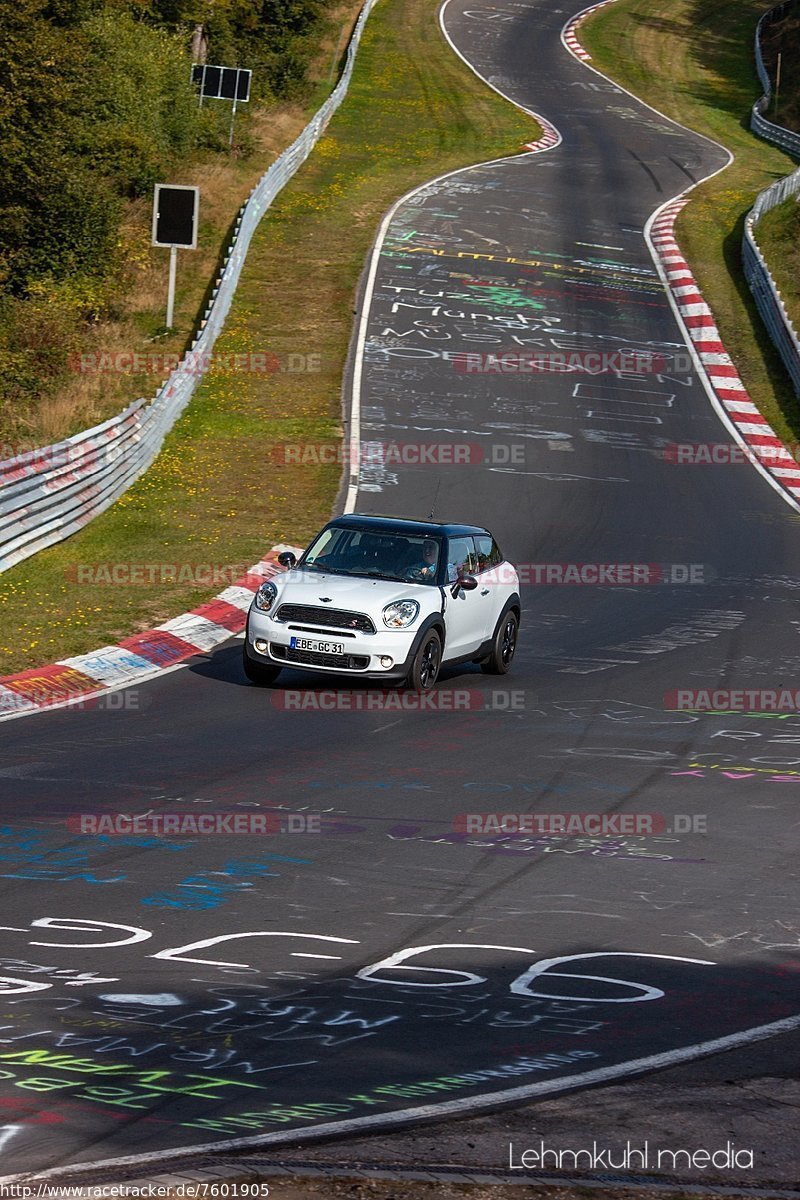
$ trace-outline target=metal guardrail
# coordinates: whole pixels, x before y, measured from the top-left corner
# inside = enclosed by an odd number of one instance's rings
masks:
[[[800,191],[800,167],[790,175],[774,183],[760,193],[746,218],[742,247],[743,270],[762,320],[788,371],[796,395],[800,396],[800,341],[783,303],[780,293],[755,237],[755,228],[764,214]],[[765,25],[781,19],[795,6],[797,0],[787,0],[762,16],[757,25],[755,37],[755,57],[757,71],[765,94],[754,104],[751,115],[751,128],[756,134],[794,156],[800,159],[800,135],[768,121],[762,114],[771,101],[771,82],[765,67],[761,46],[761,34]]]
[[[800,192],[800,168],[791,175],[778,181],[759,195],[756,204],[746,217],[742,248],[743,270],[760,315],[774,344],[778,350],[791,379],[795,393],[800,397],[800,341],[794,326],[788,315],[778,288],[755,238],[755,226],[762,215],[792,195]]]
[[[368,17],[377,0],[365,0],[348,45],[344,69],[336,87],[295,141],[279,156],[256,185],[238,216],[234,236],[192,348],[150,401],[140,399],[113,418],[54,445],[29,451],[0,464],[0,573],[44,548],[66,539],[112,505],[146,471],[160,452],[165,438],[189,402],[209,362],[211,350],[226,320],[254,231],[275,197],[308,157],[347,92],[360,39]]]
[[[770,97],[765,95],[756,101],[751,112],[751,130],[764,139],[774,144],[787,153],[800,159],[800,136],[792,131],[771,122],[762,116],[762,112],[770,104]]]
[[[766,119],[762,114],[770,105],[772,94],[772,83],[765,67],[761,45],[762,30],[765,26],[780,20],[788,14],[795,5],[796,0],[787,0],[771,9],[760,18],[756,28],[754,49],[757,72],[764,91],[763,96],[754,103],[751,113],[751,129],[764,139],[778,146],[788,153],[800,158],[800,134],[795,133]]]

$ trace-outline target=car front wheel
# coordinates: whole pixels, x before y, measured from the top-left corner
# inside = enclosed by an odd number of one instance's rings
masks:
[[[442,643],[440,634],[433,628],[424,637],[416,653],[408,678],[408,685],[414,692],[423,693],[430,691],[435,685],[440,669],[442,653]]]
[[[510,668],[516,650],[519,624],[519,620],[514,610],[510,610],[504,614],[498,625],[493,639],[492,650],[488,658],[481,663],[481,668],[485,673],[499,675],[507,673]]]
[[[243,647],[243,666],[244,672],[249,681],[260,686],[268,686],[274,683],[278,677],[282,668],[262,665],[256,662],[248,655],[246,641]]]

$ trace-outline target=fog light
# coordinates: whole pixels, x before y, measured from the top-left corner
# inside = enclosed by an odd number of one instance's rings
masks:
[[[393,664],[394,660],[389,656],[384,655],[379,657],[379,661],[381,666],[386,669],[390,668]]]
[[[255,648],[259,653],[266,654],[268,649],[268,644],[266,640],[260,639],[256,639],[254,643]]]

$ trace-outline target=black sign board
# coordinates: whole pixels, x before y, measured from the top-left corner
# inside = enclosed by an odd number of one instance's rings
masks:
[[[248,102],[250,97],[251,70],[203,64],[197,64],[192,66],[192,81],[199,86],[202,98],[227,99],[239,103]]]
[[[157,246],[175,246],[196,249],[199,200],[199,187],[155,184],[152,230],[152,245]]]

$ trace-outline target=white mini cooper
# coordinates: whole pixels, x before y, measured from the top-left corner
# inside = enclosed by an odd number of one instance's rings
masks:
[[[423,693],[434,687],[441,666],[472,661],[493,675],[507,672],[514,656],[521,611],[518,576],[513,566],[505,560],[490,532],[480,527],[351,514],[331,520],[297,561],[289,551],[278,556],[286,571],[259,586],[248,614],[244,645],[244,672],[254,684],[270,685],[284,667],[406,685]]]

